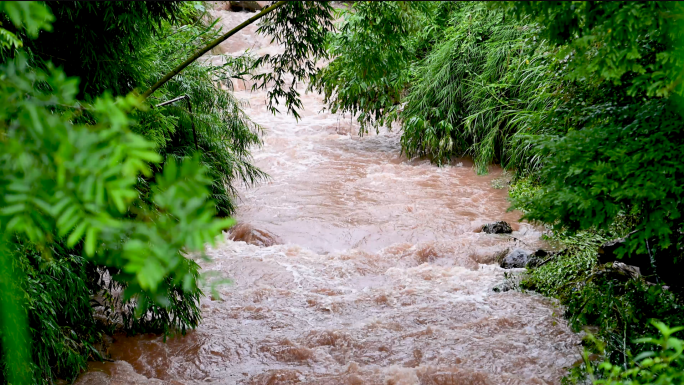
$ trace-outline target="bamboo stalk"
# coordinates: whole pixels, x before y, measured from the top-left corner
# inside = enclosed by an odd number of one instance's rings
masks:
[[[143,99],[147,99],[154,92],[185,68],[204,54],[224,41],[236,33],[260,18],[274,10],[286,4],[288,1],[280,1],[264,9],[256,15],[250,18],[220,37],[211,42],[164,76],[156,83],[142,94]]]

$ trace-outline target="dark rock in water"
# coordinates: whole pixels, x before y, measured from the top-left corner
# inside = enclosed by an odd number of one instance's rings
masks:
[[[505,292],[516,289],[515,288],[515,286],[512,282],[508,281],[501,282],[503,283],[498,284],[492,288],[492,291],[497,292]]]
[[[253,12],[259,11],[264,7],[256,1],[230,1],[230,7],[232,11],[240,11],[245,10]]]
[[[256,229],[247,224],[239,224],[229,229],[229,239],[235,241],[243,241],[249,244],[264,247],[272,246],[281,243],[277,236],[267,231]]]
[[[493,234],[510,233],[512,232],[512,229],[510,225],[506,222],[502,221],[498,221],[498,222],[487,224],[483,226],[482,231],[489,234]]]
[[[527,264],[530,257],[530,253],[524,250],[520,249],[515,249],[503,258],[500,265],[501,267],[506,269],[515,268],[524,268]]]

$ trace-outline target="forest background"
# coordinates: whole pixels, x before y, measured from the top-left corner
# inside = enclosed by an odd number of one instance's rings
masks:
[[[126,3],[2,2],[0,6],[0,265],[0,383],[50,383],[55,377],[73,379],[91,359],[101,359],[97,344],[117,327],[129,332],[183,333],[201,322],[198,266],[187,253],[198,252],[232,222],[236,183],[254,184],[268,177],[251,164],[250,147],[261,145],[261,128],[250,120],[230,91],[232,80],[254,76],[258,87],[271,87],[269,106],[275,111],[279,97],[292,114],[301,107],[296,89],[284,85],[285,73],[323,93],[330,110],[355,114],[363,134],[384,125],[401,129],[402,151],[409,157],[427,157],[440,167],[463,155],[472,157],[480,174],[497,162],[511,173],[512,209],[522,210],[525,219],[546,224],[549,238],[563,250],[537,267],[530,266],[520,286],[560,299],[574,328],[595,327],[585,340],[585,362],[570,372],[565,382],[624,383],[683,383],[682,343],[666,325],[684,325],[682,310],[683,175],[681,126],[684,60],[684,6],[675,2],[563,2],[555,3],[357,2],[337,16],[327,2],[287,2],[263,20],[263,29],[286,47],[284,55],[229,57],[220,67],[196,60],[145,101],[137,95],[220,34],[201,2]],[[601,244],[620,238],[614,261],[598,254]],[[616,262],[639,266],[639,276],[621,275]],[[257,76],[259,66],[268,63],[275,71]],[[329,57],[330,63],[318,71],[315,60]],[[334,30],[331,23],[335,16],[344,19]],[[177,103],[159,105],[182,96]]]

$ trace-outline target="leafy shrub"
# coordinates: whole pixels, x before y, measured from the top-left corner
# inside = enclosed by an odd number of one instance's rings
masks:
[[[357,121],[361,124],[360,133],[367,131],[369,126],[383,125],[386,114],[400,103],[405,89],[409,83],[410,67],[417,54],[413,39],[420,29],[422,23],[426,22],[426,12],[433,5],[426,2],[389,2],[354,2],[351,10],[343,12],[344,18],[338,32],[329,34],[327,45],[328,54],[333,58],[330,63],[319,72],[312,83],[312,87],[323,93],[328,107],[333,113],[342,112],[357,115]]]
[[[88,271],[89,264],[81,257],[74,255],[46,260],[34,249],[29,246],[15,243],[17,250],[12,254],[16,257],[11,261],[16,270],[25,272],[25,279],[22,284],[22,293],[25,298],[31,339],[38,343],[33,350],[33,361],[31,367],[34,376],[33,383],[46,383],[53,377],[71,378],[86,367],[86,360],[89,356],[98,357],[98,353],[95,347],[100,340],[104,328],[96,323],[92,315],[90,296],[92,292]],[[7,368],[3,367],[4,361],[0,366],[0,383],[6,383],[3,379]],[[67,254],[62,250],[57,251],[62,255]],[[2,337],[4,329],[0,331]]]
[[[26,34],[24,28],[16,28],[15,33],[23,42],[24,48],[31,60],[31,64],[43,67],[48,62],[54,63],[64,70],[66,75],[81,78],[80,96],[89,99],[108,91],[116,95],[125,95],[141,85],[142,81],[149,69],[141,64],[141,52],[149,43],[152,36],[160,34],[163,23],[183,24],[189,20],[188,7],[184,7],[180,1],[156,2],[109,2],[46,2],[44,9],[50,16],[50,33],[43,32],[30,38]],[[13,56],[10,50],[7,56]]]
[[[669,328],[663,322],[653,322],[653,326],[660,332],[660,338],[650,337],[641,338],[635,342],[652,346],[659,350],[651,351],[645,351],[634,357],[629,366],[614,365],[609,362],[602,363],[598,368],[605,379],[595,380],[594,385],[630,385],[649,384],[660,385],[671,384],[675,385],[684,383],[684,341],[672,336],[675,333],[681,331],[684,327]]]
[[[584,81],[593,78],[609,81],[616,85],[626,85],[625,93],[631,96],[637,95],[666,97],[672,94],[682,95],[683,89],[681,69],[684,64],[684,33],[682,28],[684,8],[680,3],[662,1],[640,2],[616,1],[603,3],[581,2],[576,3],[562,2],[513,2],[492,4],[496,8],[505,8],[522,20],[532,17],[541,27],[541,36],[556,45],[563,46],[557,54],[570,62],[568,79]]]
[[[583,364],[574,368],[571,375],[563,379],[563,384],[591,383],[595,385],[632,385],[649,384],[653,385],[678,384],[684,383],[684,370],[682,354],[682,341],[672,335],[682,330],[682,327],[669,328],[666,324],[658,321],[651,321],[652,329],[659,334],[658,338],[649,336],[632,341],[643,346],[643,351],[635,356],[630,352],[625,352],[618,365],[607,361],[596,361],[597,357],[585,349],[583,353]],[[589,334],[588,339],[594,341],[599,350],[603,349],[604,344]]]
[[[78,255],[95,264],[108,266],[111,280],[124,289],[122,300],[132,310],[129,327],[140,325],[184,330],[196,326],[199,319],[197,277],[197,266],[180,252],[201,252],[230,221],[215,219],[214,205],[208,198],[210,180],[196,158],[177,164],[172,158],[149,186],[148,204],[143,203],[135,185],[142,175],[152,181],[151,163],[159,167],[161,158],[155,150],[155,145],[130,131],[131,120],[128,115],[133,108],[144,108],[134,95],[114,98],[106,94],[93,100],[92,105],[76,99],[78,81],[46,64],[46,70],[29,66],[24,54],[16,51],[16,57],[0,66],[0,210],[0,339],[2,357],[2,380],[14,383],[49,383],[54,374],[72,376],[81,369],[102,329],[93,322],[89,298],[104,287],[92,283],[94,266],[83,262]],[[29,25],[36,12],[17,11],[23,4],[4,2],[2,7],[15,26]],[[33,328],[26,330],[28,320]]]
[[[684,323],[681,303],[676,294],[661,285],[646,282],[642,279],[633,279],[615,273],[609,264],[603,266],[598,264],[597,247],[605,241],[624,234],[625,226],[614,226],[610,231],[553,232],[546,239],[563,251],[541,266],[528,271],[521,284],[522,289],[534,290],[547,296],[558,298],[573,330],[580,331],[589,326],[594,334],[584,340],[588,353],[599,353],[609,363],[624,366],[628,357],[639,354],[648,348],[643,343],[634,341],[658,332],[650,321],[654,319],[674,325]],[[565,381],[572,383],[584,383],[591,370],[591,365],[597,365],[592,361],[586,360],[586,364],[578,367],[573,367]],[[629,217],[622,220],[629,221]]]
[[[594,231],[564,234],[554,233],[549,240],[564,250],[545,264],[526,273],[521,284],[522,289],[534,290],[544,295],[558,298],[573,330],[580,331],[589,327],[593,334],[583,340],[588,353],[599,354],[607,361],[603,366],[612,368],[616,365],[626,367],[628,358],[642,353],[649,348],[642,339],[659,331],[650,322],[655,319],[670,324],[683,324],[684,320],[681,302],[673,292],[659,285],[614,274],[609,264],[605,266],[598,265],[596,250],[598,245],[609,238]],[[583,383],[591,372],[594,362],[586,359],[584,365],[572,368],[564,381],[571,383]]]
[[[681,279],[681,274],[672,274],[680,264],[683,225],[681,211],[683,173],[679,160],[682,149],[680,110],[682,46],[681,5],[664,2],[640,3],[614,2],[610,3],[547,4],[543,3],[506,3],[500,6],[510,9],[522,20],[531,17],[540,24],[540,35],[557,45],[567,64],[567,79],[589,82],[597,91],[591,92],[585,87],[578,95],[583,97],[573,103],[567,100],[549,116],[552,123],[566,122],[567,133],[560,136],[541,135],[528,141],[528,145],[535,147],[543,159],[544,165],[536,175],[543,188],[532,196],[514,199],[514,207],[529,208],[524,218],[551,224],[557,229],[607,231],[624,217],[635,217],[633,233],[621,253],[648,253],[660,268],[659,274],[668,274],[668,282],[675,283]]]
[[[102,2],[92,3],[48,2],[47,6],[57,19],[51,24],[52,33],[40,33],[35,39],[24,39],[31,65],[45,68],[47,62],[54,62],[61,66],[68,76],[80,77],[81,82],[80,94],[88,101],[106,90],[116,95],[125,95],[134,90],[148,88],[178,63],[220,34],[214,23],[207,23],[207,13],[199,2],[170,2],[134,3]],[[212,192],[218,213],[225,217],[234,212],[235,186],[242,181],[249,185],[265,178],[265,174],[253,165],[249,152],[251,147],[261,145],[261,127],[253,123],[242,110],[242,106],[223,85],[231,85],[231,77],[243,75],[250,62],[243,59],[231,60],[222,65],[195,62],[157,92],[150,102],[155,104],[184,95],[190,100],[190,108],[185,100],[159,108],[133,114],[137,122],[131,129],[158,144],[157,149],[164,159],[171,157],[181,161],[198,152],[213,181]],[[86,111],[79,119],[86,121],[93,121]],[[145,179],[139,189],[146,195]],[[25,33],[19,28],[15,33],[25,38]]]
[[[640,213],[640,220],[635,226],[636,233],[628,238],[628,250],[623,251],[650,253],[656,246],[660,250],[653,256],[658,264],[673,263],[678,249],[682,242],[682,217],[680,212],[684,189],[681,182],[684,177],[684,169],[680,160],[684,145],[681,134],[681,117],[667,102],[654,100],[638,106],[629,106],[608,111],[614,117],[608,124],[570,132],[564,137],[538,143],[548,154],[545,166],[538,174],[545,184],[534,196],[514,198],[514,206],[528,208],[524,218],[552,224],[557,228],[607,230],[625,213]]]
[[[538,268],[531,270],[523,284],[525,288],[537,291],[544,295],[563,298],[576,289],[572,284],[580,282],[589,275],[598,262],[596,252],[597,248],[606,238],[591,232],[583,232],[579,233],[563,234],[554,233],[550,236],[545,237],[562,251],[558,256]]]

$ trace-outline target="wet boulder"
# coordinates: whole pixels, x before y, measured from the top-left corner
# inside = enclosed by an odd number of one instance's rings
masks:
[[[608,241],[599,246],[598,250],[598,259],[600,264],[604,264],[612,262],[620,262],[624,264],[637,267],[643,275],[650,276],[655,274],[649,254],[633,253],[627,253],[618,259],[619,249],[625,246],[630,235],[625,237]]]
[[[554,257],[564,251],[547,251],[542,249],[538,249],[537,251],[531,254],[529,258],[525,267],[529,269],[534,268],[541,266],[549,261]]]
[[[522,268],[526,267],[531,255],[529,252],[521,249],[515,249],[506,255],[501,261],[500,266],[505,269],[518,268]]]
[[[247,224],[238,224],[230,229],[228,233],[228,239],[235,241],[242,241],[252,245],[263,247],[267,247],[279,244],[281,244],[281,242],[277,236],[267,231],[253,228],[253,227]]]
[[[498,221],[498,222],[487,224],[482,227],[482,231],[489,234],[501,234],[505,233],[507,234],[512,233],[512,228],[507,222],[503,221]]]
[[[510,281],[507,280],[496,285],[492,288],[492,291],[499,293],[501,292],[505,292],[516,289],[515,285]]]
[[[608,263],[598,266],[596,270],[593,274],[592,278],[602,276],[615,280],[624,282],[631,280],[641,279],[642,277],[639,267],[625,264],[620,262],[611,262],[613,263]]]
[[[230,1],[230,9],[235,12],[236,11],[242,11],[244,10],[252,12],[257,12],[263,8],[262,3],[264,2],[252,1]]]

